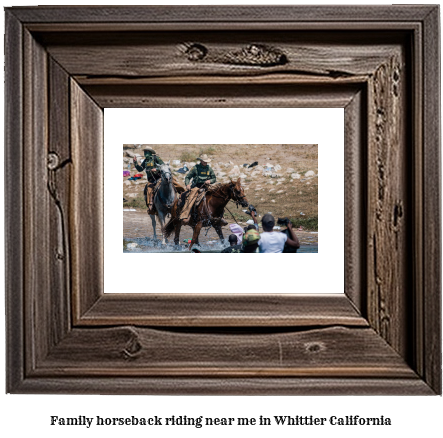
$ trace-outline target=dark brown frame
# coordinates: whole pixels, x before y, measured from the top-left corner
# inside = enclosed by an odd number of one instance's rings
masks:
[[[6,8],[6,134],[5,138],[7,354],[7,393],[374,394],[441,394],[440,211],[440,133],[439,6],[307,7],[200,7],[46,7]],[[103,154],[103,107],[128,107],[200,106],[298,106],[345,107],[345,227],[345,295],[225,295],[103,295],[103,248],[102,179],[98,170]],[[242,51],[251,43],[265,44],[265,49],[285,54],[287,62],[257,65],[257,58]],[[208,48],[208,56],[194,62],[185,48],[191,41]]]

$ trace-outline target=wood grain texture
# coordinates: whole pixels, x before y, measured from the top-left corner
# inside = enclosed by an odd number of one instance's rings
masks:
[[[321,378],[261,377],[189,378],[172,376],[174,377],[155,377],[147,378],[115,377],[111,378],[101,377],[74,378],[70,377],[56,377],[35,378],[26,380],[23,385],[17,389],[17,393],[48,393],[57,394],[61,392],[75,394],[132,394],[175,395],[179,394],[194,395],[282,395],[290,396],[299,395],[315,396],[334,395],[434,395],[433,391],[420,379],[382,378],[366,377],[352,378]]]
[[[351,52],[346,45],[346,37],[334,44],[330,41],[330,34],[325,34],[324,41],[309,41],[309,34],[293,32],[277,32],[271,35],[261,32],[227,32],[220,31],[196,33],[185,32],[173,33],[130,33],[124,41],[113,34],[92,33],[90,37],[83,40],[79,39],[72,43],[70,33],[57,34],[57,42],[53,45],[42,38],[49,53],[72,74],[96,77],[113,78],[168,77],[198,75],[202,77],[213,75],[241,76],[246,77],[272,73],[301,74],[308,74],[314,77],[336,78],[372,73],[392,52],[395,45],[400,43],[406,35],[400,38],[396,36],[397,43],[383,44],[378,38],[372,45],[370,41],[358,44],[358,34],[351,37],[356,40]],[[235,54],[252,46],[258,47],[262,44],[283,54],[286,60],[284,65],[269,66],[244,64],[232,61]],[[202,59],[191,61],[188,51],[193,42],[206,49],[207,53]],[[294,40],[304,42],[293,44]],[[65,43],[59,41],[65,39]]]
[[[34,40],[29,32],[25,31],[23,36],[24,40],[24,98],[27,103],[24,107],[24,119],[30,121],[25,125],[23,146],[24,154],[23,172],[24,194],[24,232],[27,237],[24,254],[25,270],[24,275],[26,288],[33,293],[27,294],[24,304],[25,319],[26,364],[28,370],[34,369],[38,361],[43,359],[54,344],[52,337],[52,329],[49,323],[52,317],[53,311],[50,293],[51,281],[48,269],[50,255],[49,246],[49,212],[50,198],[47,188],[47,148],[48,94],[46,77],[47,73],[47,55],[43,47]],[[42,123],[35,123],[39,118]]]
[[[272,99],[272,106],[284,108],[293,107],[342,107],[346,106],[359,88],[359,84],[351,84],[347,83],[340,87],[340,81],[335,84],[305,84],[296,86],[292,84],[271,84],[265,85],[241,84],[241,79],[238,84],[220,85],[200,85],[196,84],[166,85],[87,85],[83,87],[100,106],[113,108],[124,107],[152,107],[156,108],[169,107],[222,107],[226,108],[243,107],[269,107]]]
[[[442,359],[441,354],[441,343],[442,339],[441,322],[441,261],[441,194],[439,190],[441,186],[441,124],[440,102],[441,98],[440,69],[440,39],[433,36],[439,33],[440,21],[439,8],[434,8],[430,14],[426,17],[423,36],[426,43],[424,53],[423,73],[424,81],[424,90],[423,101],[427,103],[424,107],[423,131],[424,141],[424,151],[423,174],[424,180],[423,191],[424,195],[423,226],[425,233],[423,240],[423,283],[424,289],[423,312],[421,321],[423,333],[423,339],[424,375],[425,379],[434,390],[440,393],[442,389],[441,372]]]
[[[440,137],[439,98],[438,7],[390,7],[313,7],[85,8],[11,8],[7,10],[6,95],[6,175],[19,164],[19,183],[6,179],[7,243],[8,392],[252,394],[441,394],[440,321],[440,237],[439,146]],[[102,213],[103,111],[104,106],[175,107],[297,106],[346,107],[346,174],[346,292],[349,297],[233,296],[103,296],[103,218]],[[194,41],[204,45],[205,56],[187,49]],[[281,62],[262,60],[277,53]]]
[[[368,227],[367,231],[368,241],[368,317],[371,324],[388,342],[404,356],[408,347],[407,336],[408,295],[407,291],[412,280],[408,278],[407,261],[408,257],[407,253],[410,243],[405,222],[409,205],[406,170],[408,150],[404,132],[407,114],[400,110],[405,107],[404,86],[406,76],[402,54],[398,52],[378,68],[369,82],[368,93],[369,108],[368,121]]]
[[[22,384],[24,376],[24,359],[25,349],[23,343],[24,335],[23,306],[25,290],[23,274],[24,270],[23,259],[24,243],[25,239],[23,233],[23,182],[21,178],[14,178],[16,173],[23,175],[24,152],[23,147],[23,109],[21,96],[23,95],[23,81],[22,24],[7,10],[5,16],[5,180],[5,206],[8,212],[5,216],[5,280],[6,322],[8,329],[6,333],[6,346],[8,353],[6,357],[6,385],[9,390],[13,390]]]
[[[70,288],[71,266],[69,238],[69,215],[72,165],[70,142],[70,88],[70,78],[67,72],[51,58],[48,58],[48,76],[49,80],[48,101],[49,123],[48,127],[47,174],[47,186],[51,199],[49,211],[50,243],[49,253],[52,261],[49,265],[51,270],[51,296],[53,312],[51,320],[54,327],[54,343],[60,341],[69,330],[71,325],[71,313],[70,308],[71,292]]]
[[[364,213],[367,184],[366,160],[367,156],[367,136],[365,120],[367,119],[367,103],[366,92],[362,88],[345,107],[345,172],[344,197],[346,201],[344,214],[346,231],[344,244],[345,262],[345,292],[363,317],[367,318],[367,296],[361,291],[366,289],[366,251],[365,238],[367,227],[367,219]]]
[[[431,5],[418,5],[405,7],[401,5],[393,6],[362,6],[354,5],[350,7],[336,5],[335,6],[199,6],[195,8],[175,6],[115,7],[81,7],[77,6],[61,8],[47,6],[33,7],[13,7],[9,9],[19,20],[28,23],[93,23],[150,22],[154,23],[169,22],[177,23],[184,22],[192,22],[195,27],[199,22],[252,23],[260,22],[267,23],[302,22],[306,21],[317,22],[349,22],[384,21],[390,23],[400,21],[417,21],[422,20],[436,7]]]
[[[247,294],[225,295],[195,294],[164,294],[160,295],[150,294],[104,294],[78,321],[77,326],[98,326],[124,324],[172,327],[296,327],[343,325],[347,327],[367,327],[368,323],[355,309],[344,294],[312,295],[261,295]]]
[[[214,336],[213,332],[204,330],[191,332],[181,331],[158,330],[128,326],[103,329],[75,329],[51,351],[32,375],[55,375],[168,376],[244,376],[288,376],[351,377],[355,376],[376,377],[417,378],[415,374],[405,363],[372,329],[366,328],[358,330],[341,327],[332,327],[285,332],[267,333],[252,333],[240,330],[231,332],[221,331]]]
[[[103,213],[103,112],[79,86],[71,79],[70,87],[71,153],[73,172],[70,199],[70,246],[72,261],[71,275],[73,315],[74,321],[95,303],[103,293]]]

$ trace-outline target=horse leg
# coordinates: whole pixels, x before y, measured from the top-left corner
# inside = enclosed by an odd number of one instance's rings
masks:
[[[159,210],[157,208],[158,214],[158,215],[160,223],[162,240],[162,244],[165,245],[166,243],[164,236],[164,235],[165,215]]]
[[[221,227],[219,226],[221,225],[217,225],[215,226],[214,227],[214,228],[216,232],[219,237],[219,238],[222,242],[222,243],[224,242],[224,238]]]
[[[175,226],[175,232],[174,241],[175,245],[179,245],[179,239],[181,228],[181,222],[178,220],[177,219],[177,224]]]
[[[200,223],[199,221],[195,226],[193,232],[193,236],[191,242],[191,243],[188,249],[191,250],[192,246],[196,243],[198,242],[198,240],[199,234],[203,224],[201,220]]]
[[[152,223],[152,225],[154,233],[154,240],[157,240],[156,231],[156,224],[155,215],[150,215]]]

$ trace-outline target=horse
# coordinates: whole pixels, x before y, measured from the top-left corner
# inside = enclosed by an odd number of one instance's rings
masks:
[[[156,190],[153,201],[157,216],[159,217],[162,235],[162,244],[166,244],[164,233],[165,220],[168,214],[171,214],[171,211],[175,203],[178,198],[177,191],[173,183],[173,176],[169,164],[163,164],[158,167],[161,175],[161,181],[159,186]],[[154,239],[157,239],[155,214],[150,214],[151,219],[154,232]]]
[[[196,208],[195,204],[191,216],[187,221],[180,220],[177,208],[177,202],[171,213],[171,218],[166,225],[164,229],[164,236],[169,237],[175,230],[175,236],[174,241],[177,246],[179,243],[179,236],[182,225],[190,225],[193,229],[193,235],[189,249],[190,251],[194,244],[198,244],[198,237],[203,226],[213,226],[222,242],[224,239],[221,227],[221,223],[226,205],[231,200],[244,207],[249,205],[241,185],[240,177],[236,182],[231,181],[227,183],[219,184],[210,187],[206,193],[204,198]]]

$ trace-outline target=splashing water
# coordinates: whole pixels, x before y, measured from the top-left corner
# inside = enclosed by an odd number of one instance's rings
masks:
[[[187,244],[181,244],[177,246],[172,242],[165,243],[167,244],[163,246],[160,240],[149,237],[134,237],[136,238],[124,239],[124,244],[123,253],[190,253]],[[203,242],[199,245],[192,246],[203,253],[220,253],[225,248],[229,246],[228,242],[223,243],[219,240],[210,240],[212,241]],[[297,253],[318,253],[318,245],[302,245]],[[128,248],[128,244],[134,243],[138,246],[134,248]]]

